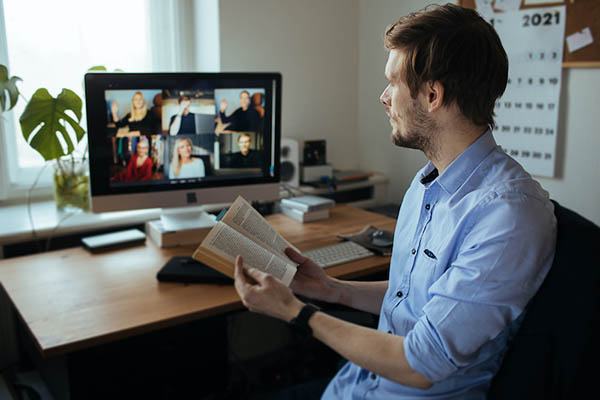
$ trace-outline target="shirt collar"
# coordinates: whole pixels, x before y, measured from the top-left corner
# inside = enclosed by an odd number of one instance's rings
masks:
[[[454,160],[435,181],[447,192],[450,194],[454,193],[465,181],[473,171],[490,152],[496,148],[496,143],[490,129],[483,134]],[[427,178],[434,170],[437,171],[431,160],[422,171],[422,180]]]

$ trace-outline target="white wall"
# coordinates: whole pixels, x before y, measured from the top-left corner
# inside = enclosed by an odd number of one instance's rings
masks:
[[[577,69],[563,69],[563,80],[560,104],[559,123],[557,147],[557,173],[554,179],[542,178],[538,179],[544,188],[550,192],[551,197],[563,205],[570,208],[596,223],[600,226],[600,107],[600,68],[585,68]]]
[[[397,18],[410,12],[423,7],[423,1],[415,0],[396,1],[392,0],[380,0],[376,2],[365,0],[361,0],[359,6],[359,94],[358,127],[359,164],[362,169],[381,171],[387,175],[390,181],[389,194],[391,203],[400,203],[417,170],[427,162],[422,152],[397,147],[392,144],[390,138],[391,128],[383,106],[379,101],[379,96],[386,86],[387,82],[384,76],[384,69],[387,58],[387,52],[383,45],[383,36],[386,26],[394,22]]]
[[[401,16],[422,8],[431,1],[415,0],[396,1],[392,0],[359,0],[359,95],[358,124],[359,164],[361,168],[384,171],[390,179],[390,201],[400,202],[415,173],[425,162],[425,158],[417,151],[392,147],[389,139],[390,127],[382,106],[378,102],[378,96],[386,84],[383,74],[386,58],[382,38],[385,27]],[[600,148],[600,114],[598,106],[600,102],[600,68],[590,69],[564,69],[557,151],[557,177],[552,179],[538,178],[543,187],[549,191],[551,198],[600,225],[600,159],[598,155]]]
[[[221,71],[281,71],[283,78],[282,105],[282,136],[302,139],[327,139],[327,160],[337,168],[349,169],[358,167],[357,127],[358,59],[358,0],[251,0],[220,0]]]

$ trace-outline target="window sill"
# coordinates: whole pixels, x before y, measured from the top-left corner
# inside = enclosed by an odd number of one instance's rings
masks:
[[[160,218],[160,209],[153,209],[102,213],[96,214],[89,212],[81,212],[67,213],[58,211],[53,200],[32,202],[31,211],[35,235],[39,239],[77,233],[88,232],[109,228],[142,224],[147,221]],[[0,227],[0,246],[27,241],[35,239],[29,217],[27,204],[6,204],[0,205],[0,219],[2,223]]]
[[[34,236],[28,213],[28,206],[22,202],[18,204],[0,203],[0,249],[0,260],[2,256],[2,246],[39,239],[46,239],[69,235],[91,233],[97,231],[143,224],[148,221],[159,219],[161,214],[161,208],[100,213],[84,212],[59,212],[53,200],[31,202],[31,213],[35,232]],[[195,207],[198,211],[217,212],[229,206],[229,202]]]

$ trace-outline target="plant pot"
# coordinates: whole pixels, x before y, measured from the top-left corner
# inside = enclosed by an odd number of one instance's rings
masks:
[[[55,159],[53,176],[54,188],[54,197],[56,205],[59,211],[89,211],[89,171],[87,159],[69,158]]]

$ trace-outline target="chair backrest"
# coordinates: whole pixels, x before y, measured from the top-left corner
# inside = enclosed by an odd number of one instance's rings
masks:
[[[499,371],[494,378],[488,395],[488,399],[565,399],[588,398],[590,393],[597,393],[598,365],[600,358],[600,264],[598,254],[600,250],[600,228],[576,213],[554,202],[557,221],[557,237],[556,252],[552,267],[541,287],[527,307],[527,312],[518,333],[510,344]]]

